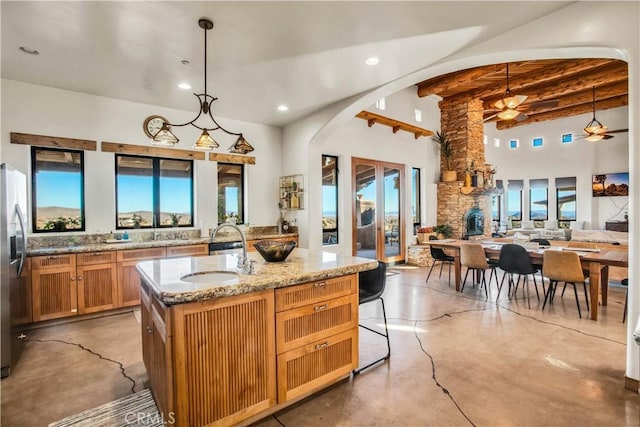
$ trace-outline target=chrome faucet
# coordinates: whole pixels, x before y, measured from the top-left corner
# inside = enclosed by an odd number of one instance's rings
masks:
[[[254,269],[252,263],[249,263],[247,255],[246,238],[244,234],[240,228],[235,225],[228,223],[223,223],[216,227],[212,232],[210,241],[213,242],[218,231],[225,227],[230,227],[237,231],[240,234],[242,242],[242,256],[238,259],[237,268],[241,269],[242,272],[246,274],[253,274]]]

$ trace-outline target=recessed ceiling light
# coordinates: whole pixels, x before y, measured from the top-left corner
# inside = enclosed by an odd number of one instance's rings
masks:
[[[38,50],[24,46],[20,46],[19,49],[20,50],[23,52],[27,54],[34,55],[39,55],[39,54]]]
[[[281,104],[283,105],[280,105],[276,108],[280,111],[288,111],[289,107],[287,105]]]
[[[181,89],[186,90],[190,90],[192,88],[190,84],[185,82],[183,82],[178,85],[178,87]]]
[[[376,65],[380,62],[379,58],[375,57],[370,57],[364,62],[368,65]]]

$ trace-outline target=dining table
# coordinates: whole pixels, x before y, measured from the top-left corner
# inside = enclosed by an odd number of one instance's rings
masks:
[[[609,273],[609,267],[628,267],[628,251],[626,247],[618,247],[610,245],[602,245],[596,249],[574,248],[569,248],[567,241],[554,242],[552,246],[537,246],[524,243],[523,245],[527,250],[533,264],[539,266],[543,266],[543,255],[546,250],[570,250],[578,252],[583,270],[588,272],[588,276],[590,287],[590,300],[592,301],[590,313],[591,320],[598,320],[598,300],[605,307],[608,301]],[[472,243],[481,243],[488,258],[493,259],[498,259],[502,245],[510,242],[504,239],[496,240],[482,240],[476,241],[453,239],[443,239],[424,242],[423,244],[448,250],[454,258],[454,267],[455,287],[456,291],[461,291],[461,276],[460,249],[461,245]]]

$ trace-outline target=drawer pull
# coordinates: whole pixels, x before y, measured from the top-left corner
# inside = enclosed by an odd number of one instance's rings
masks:
[[[50,260],[55,260],[60,259],[60,256],[47,256],[47,258],[45,259]]]
[[[314,283],[313,287],[322,287],[326,286],[326,282],[318,282]]]
[[[71,309],[72,314],[73,313],[77,313],[78,311],[78,310],[74,308],[75,309]]]
[[[325,310],[328,308],[327,304],[323,304],[323,305],[316,306],[314,307],[314,311],[317,312]]]
[[[93,256],[99,256],[102,254],[99,252],[94,252],[89,255]]]
[[[316,350],[319,350],[328,347],[329,345],[328,341],[325,342],[320,344],[316,344],[315,347]]]
[[[153,330],[152,330],[151,326],[147,326],[146,329],[146,330],[148,334],[152,334]]]

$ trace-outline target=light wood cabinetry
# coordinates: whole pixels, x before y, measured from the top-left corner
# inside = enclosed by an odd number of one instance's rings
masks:
[[[140,304],[140,278],[136,269],[137,262],[144,260],[163,258],[166,256],[166,248],[160,247],[158,248],[150,248],[123,250],[117,251],[117,285],[118,307],[134,306]]]
[[[77,254],[77,273],[76,280],[78,289],[77,293],[78,301],[78,310],[79,314],[86,314],[115,308],[117,307],[116,264],[116,254],[113,252],[93,252]]]
[[[358,363],[358,321],[357,274],[273,290],[267,290],[205,301],[165,306],[154,296],[146,282],[142,282],[142,309],[143,357],[156,403],[165,417],[175,413],[176,425],[233,425],[253,420],[284,407],[349,375]]]
[[[64,254],[62,255],[40,256],[31,258],[32,274],[33,321],[40,321],[75,315],[77,315],[76,254]]]
[[[209,256],[209,249],[208,244],[199,244],[197,245],[190,245],[170,247],[166,247],[166,257],[169,258],[176,257],[199,256]]]
[[[19,325],[33,322],[32,311],[31,269],[31,260],[27,257],[21,276],[16,280],[12,280],[10,283],[11,321],[12,325]]]
[[[282,403],[307,394],[350,373],[358,364],[358,312],[357,275],[350,275],[341,277],[275,290],[276,312],[276,339],[278,375],[278,402]]]

